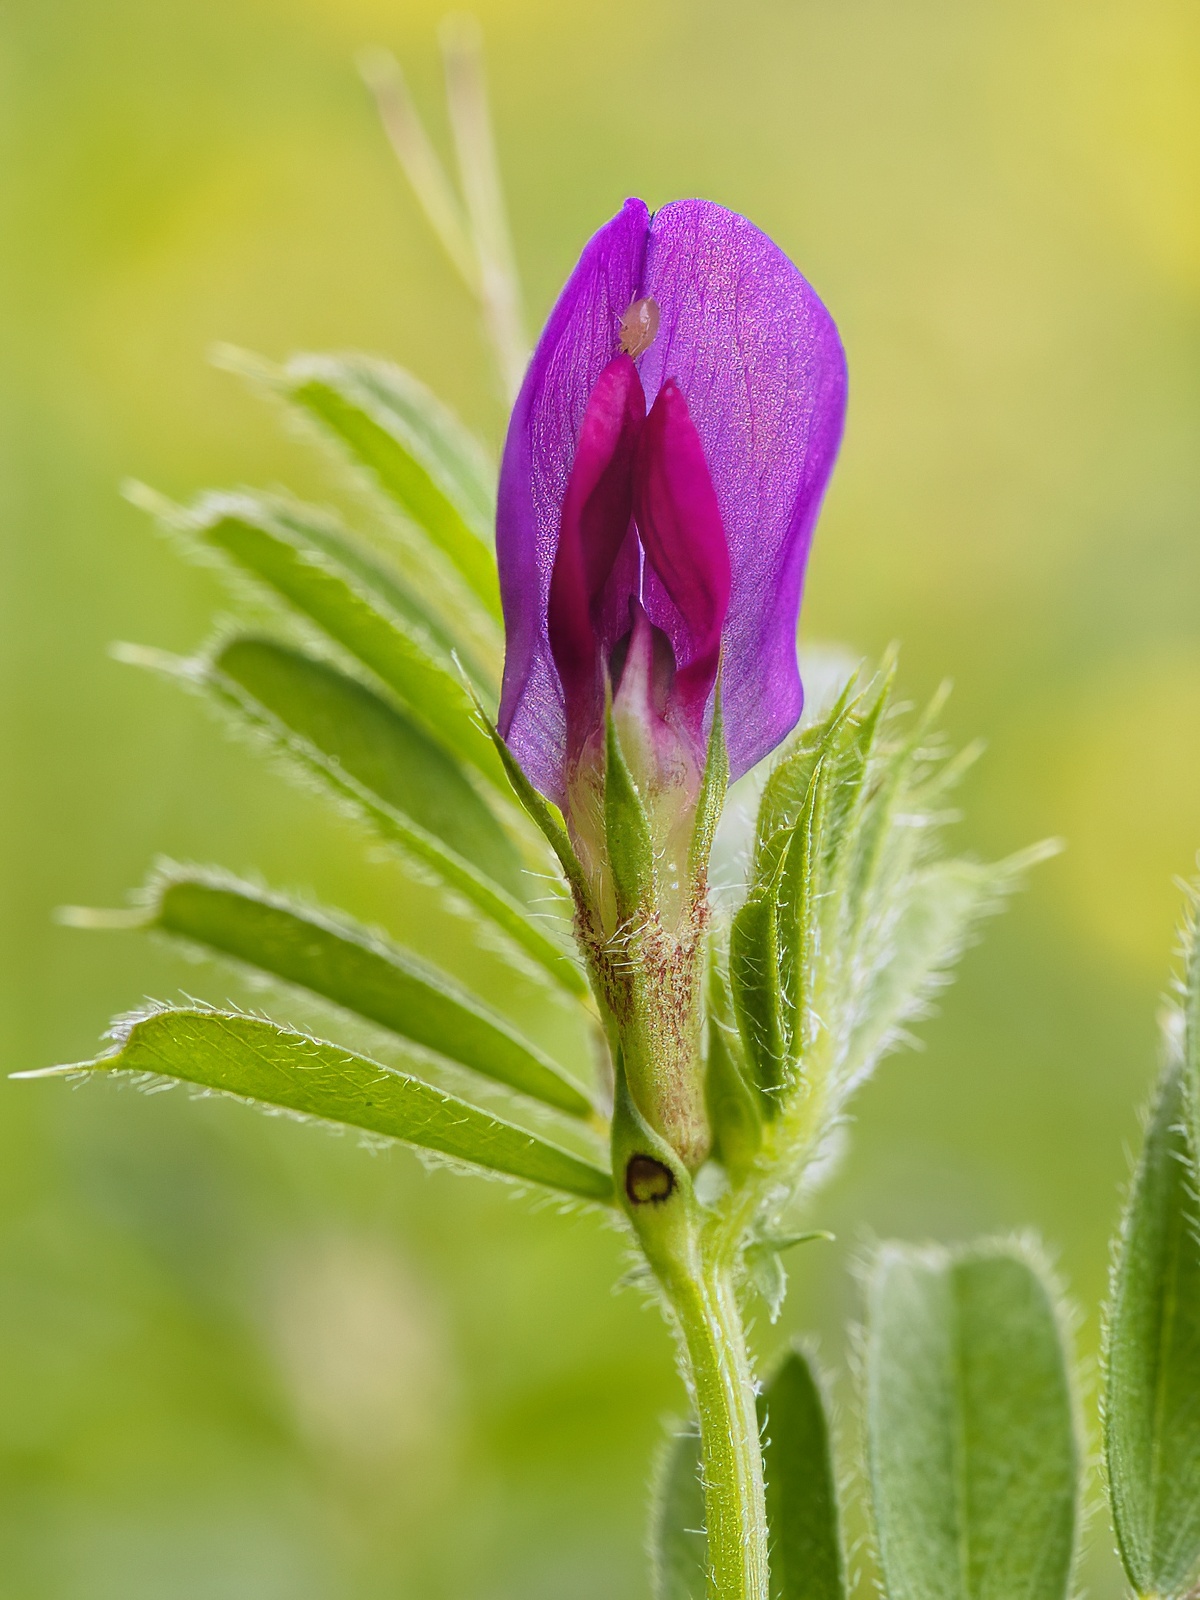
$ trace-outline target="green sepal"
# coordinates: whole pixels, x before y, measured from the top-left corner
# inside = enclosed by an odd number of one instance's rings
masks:
[[[87,1071],[129,1073],[178,1080],[254,1102],[399,1141],[512,1178],[541,1185],[591,1202],[608,1203],[613,1199],[610,1175],[587,1161],[423,1081],[327,1041],[255,1017],[193,1007],[164,1009],[121,1023],[113,1028],[114,1050],[94,1060],[21,1075],[28,1077],[62,1076]]]
[[[1027,868],[1056,848],[1048,843],[993,865],[937,858],[938,831],[948,818],[942,798],[967,763],[947,758],[927,735],[944,697],[940,695],[906,733],[896,736],[889,709],[895,661],[889,660],[865,690],[856,694],[851,684],[826,719],[801,733],[768,779],[759,813],[748,895],[735,923],[729,968],[747,1055],[785,1113],[802,1085],[811,1091],[812,1133],[796,1151],[798,1161],[812,1156],[854,1089],[870,1073],[886,1050],[905,1040],[904,1025],[924,1014],[931,991],[960,955],[973,922],[1001,905]]]
[[[779,1110],[778,1093],[788,1078],[788,1031],[780,982],[778,908],[775,886],[769,882],[751,895],[734,916],[729,936],[729,979],[734,1011],[746,1056],[766,1116],[773,1117]]]
[[[576,902],[587,903],[589,896],[585,875],[557,808],[552,806],[532,784],[495,725],[488,716],[476,695],[474,699],[476,713],[492,742],[518,802],[549,844],[562,869]]]
[[[350,1013],[569,1115],[587,1119],[596,1113],[591,1101],[555,1064],[500,1017],[441,972],[361,926],[291,902],[221,874],[175,868],[152,885],[148,927],[318,995]]]
[[[1024,871],[1047,855],[1047,847],[1037,847],[997,863],[983,864],[963,859],[936,860],[910,873],[903,898],[893,912],[888,947],[872,971],[871,981],[861,987],[856,1010],[846,1041],[843,1066],[848,1081],[855,1082],[899,1035],[904,1023],[920,1011],[921,1005],[962,950],[975,923],[1009,894]]]
[[[1162,1074],[1120,1234],[1113,1269],[1105,1353],[1104,1440],[1109,1494],[1120,1555],[1135,1594],[1170,1599],[1192,1593],[1200,1570],[1200,1211],[1197,1201],[1194,1157],[1186,1127],[1185,1066],[1173,1055]]]
[[[649,818],[621,749],[610,697],[605,714],[605,754],[604,819],[607,868],[611,876],[619,925],[640,919],[654,906],[656,889],[655,853]]]
[[[895,814],[898,803],[922,812],[940,801],[979,753],[979,746],[969,747],[944,763],[930,781],[928,796],[912,788],[913,768],[948,698],[951,688],[947,681],[939,687],[896,749],[889,752],[881,767],[877,790],[862,818],[851,877],[847,885],[847,896],[852,912],[850,936],[854,936],[865,917],[886,860],[889,829],[895,828]],[[888,677],[889,691],[894,673]]]
[[[688,870],[692,883],[705,883],[714,839],[723,809],[729,782],[730,769],[724,731],[722,695],[722,674],[719,670],[715,692],[713,716],[689,854]]]
[[[794,1346],[785,1356],[759,1397],[770,1546],[770,1600],[845,1600],[846,1575],[839,1516],[837,1481],[825,1404],[817,1378],[803,1352]]]

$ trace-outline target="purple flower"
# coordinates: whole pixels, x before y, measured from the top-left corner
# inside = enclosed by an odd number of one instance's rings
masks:
[[[717,670],[723,646],[723,710],[732,777],[746,771],[792,730],[803,705],[794,642],[803,575],[813,527],[842,432],[846,384],[844,355],[831,317],[797,269],[769,239],[745,219],[707,201],[679,201],[651,216],[642,201],[632,200],[590,241],[548,319],[514,409],[501,466],[497,540],[507,639],[499,728],[534,784],[560,805],[602,733],[606,682],[668,760],[702,766]]]

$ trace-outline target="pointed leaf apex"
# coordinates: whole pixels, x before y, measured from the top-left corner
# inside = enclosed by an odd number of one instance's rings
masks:
[[[713,842],[722,812],[729,783],[730,766],[724,731],[722,696],[723,663],[718,671],[712,721],[689,858],[689,871],[694,882],[707,873]]]

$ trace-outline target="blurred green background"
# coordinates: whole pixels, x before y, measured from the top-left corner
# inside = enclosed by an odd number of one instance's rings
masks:
[[[1109,1234],[1150,1075],[1182,874],[1200,843],[1200,209],[1200,16],[1192,0],[642,0],[482,0],[496,122],[532,322],[540,319],[585,237],[625,196],[708,195],[751,215],[799,261],[840,321],[853,374],[849,430],[810,572],[805,635],[871,653],[898,637],[914,695],[953,674],[952,731],[991,744],[967,791],[963,842],[996,855],[1053,832],[1070,846],[971,955],[918,1054],[895,1058],[861,1097],[852,1151],[815,1215],[839,1240],[798,1255],[784,1325],[755,1329],[764,1352],[793,1329],[813,1330],[837,1379],[850,1465],[853,1415],[843,1327],[857,1310],[852,1266],[873,1234],[939,1238],[1030,1227],[1046,1235],[1082,1312],[1078,1348],[1094,1362]],[[130,937],[55,927],[58,903],[119,904],[158,852],[223,863],[334,898],[451,962],[462,937],[394,867],[368,859],[348,828],[230,744],[195,705],[105,656],[115,637],[189,650],[224,599],[209,575],[181,566],[116,492],[130,473],[173,495],[239,481],[327,492],[320,465],[205,355],[221,339],[280,357],[297,348],[366,347],[411,366],[494,442],[503,423],[474,316],[415,210],[352,65],[364,43],[396,49],[438,131],[436,0],[9,0],[0,20],[0,508],[1,512],[0,1069],[91,1056],[108,1017],[149,995],[224,997],[231,983]],[[616,1234],[388,1154],[223,1103],[58,1083],[0,1083],[0,1595],[5,1600],[599,1600],[642,1596],[645,1486],[662,1415],[682,1403],[666,1333],[635,1292],[612,1292],[623,1262]],[[1085,1577],[1100,1597],[1119,1592],[1100,1516]],[[515,1013],[535,1005],[477,953],[458,953]]]

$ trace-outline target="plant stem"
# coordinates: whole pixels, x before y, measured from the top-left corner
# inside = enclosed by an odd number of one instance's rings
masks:
[[[703,1208],[697,1200],[690,1173],[667,1142],[645,1120],[629,1092],[622,1056],[618,1051],[612,1137],[614,1181],[635,1234],[669,1304],[678,1331],[700,1429],[701,1472],[704,1488],[709,1600],[769,1600],[768,1546],[762,1456],[754,1385],[732,1273],[753,1197],[745,1194],[727,1211]]]
[[[698,1275],[677,1278],[668,1289],[685,1346],[700,1429],[702,1471],[705,1494],[708,1564],[708,1600],[769,1600],[768,1547],[762,1458],[755,1394],[740,1313],[729,1272],[723,1264],[705,1260]]]

